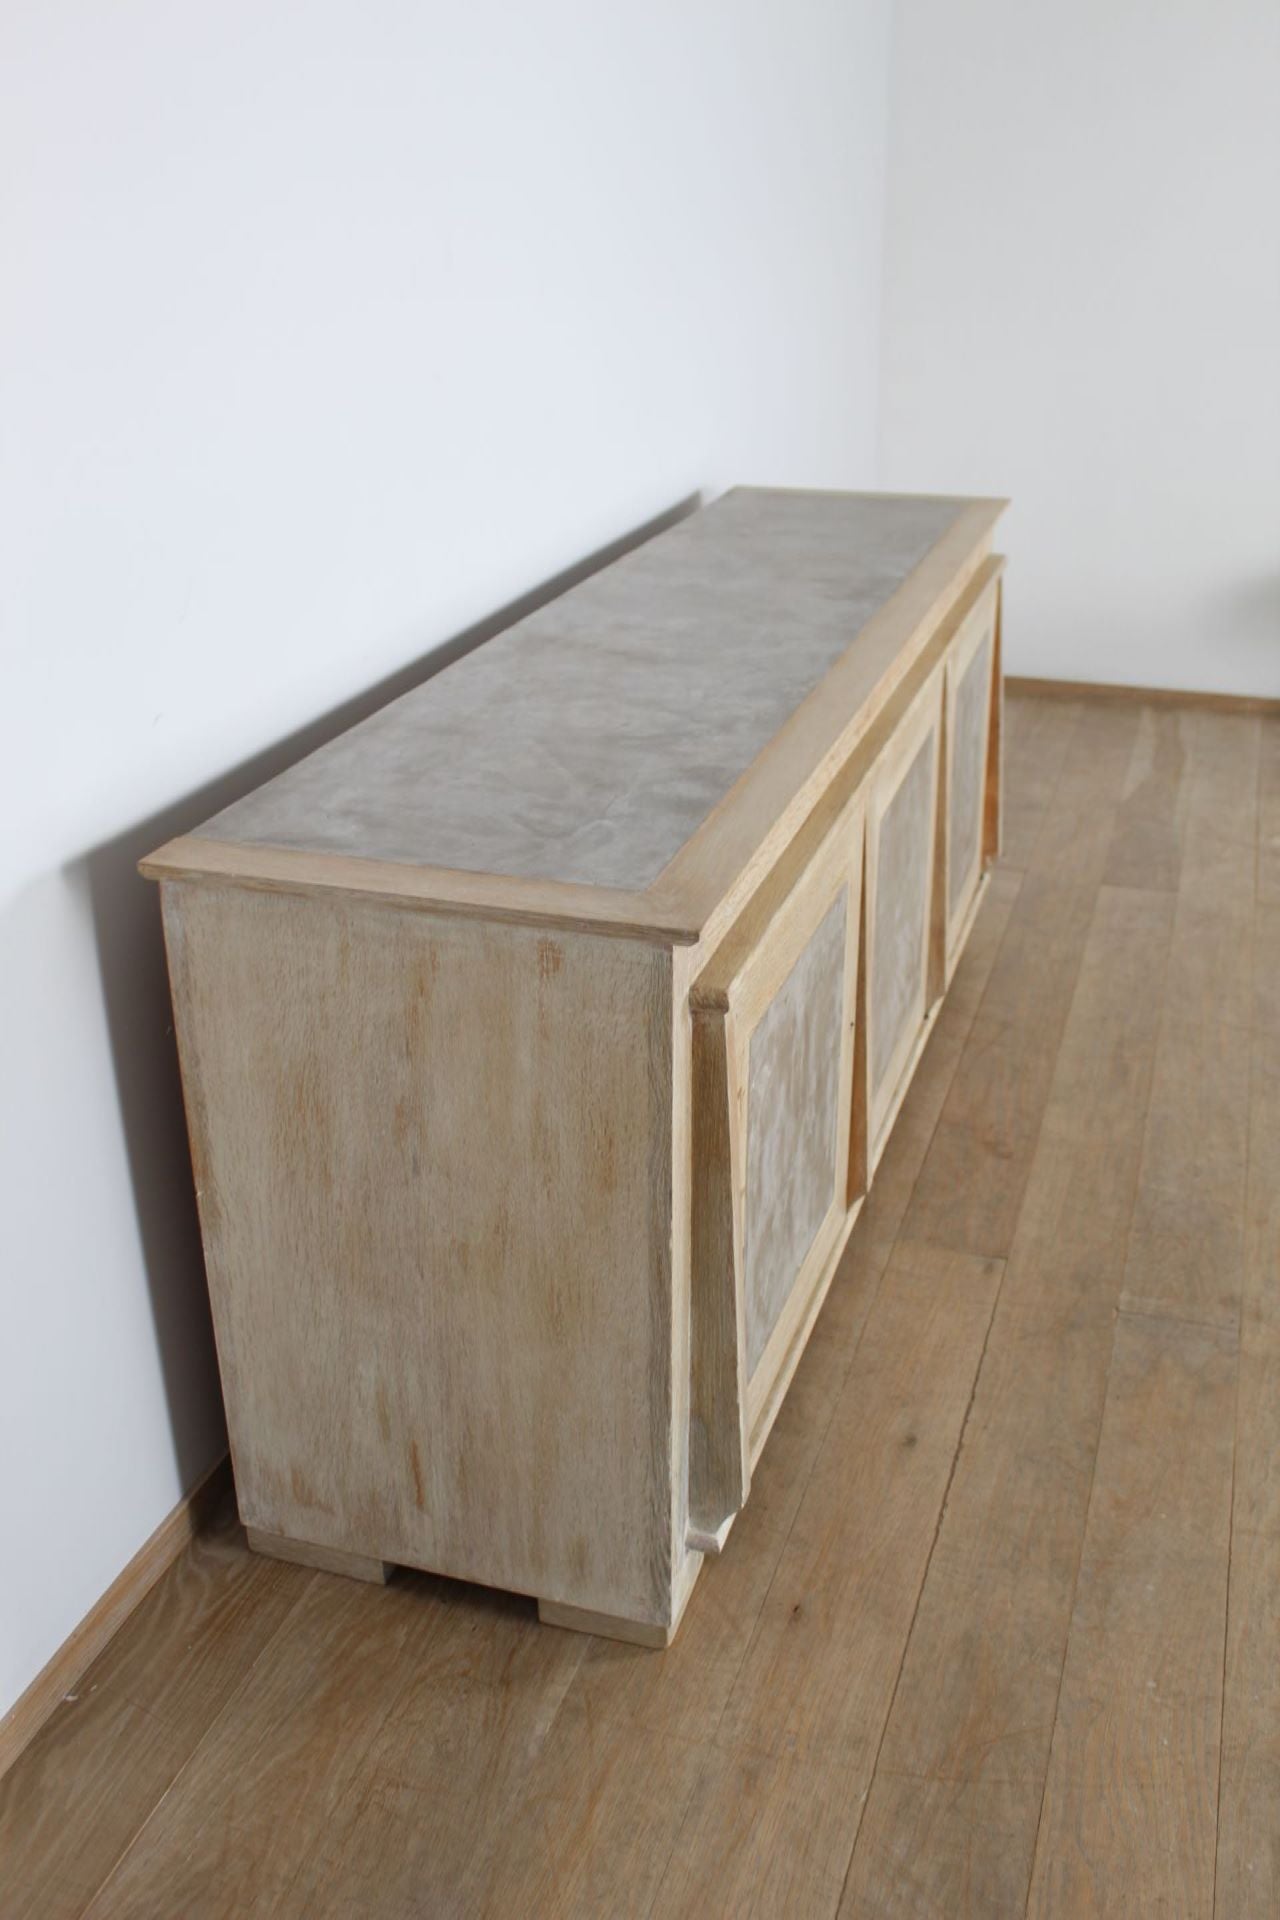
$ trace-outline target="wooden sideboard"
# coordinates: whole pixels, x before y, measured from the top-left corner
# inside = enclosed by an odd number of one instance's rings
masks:
[[[376,1579],[399,1563],[534,1595],[546,1621],[668,1645],[705,1557],[722,1549],[865,1194],[977,909],[1000,834],[999,501],[739,489],[600,572],[142,864],[159,881],[198,1197],[241,1515],[256,1549]]]

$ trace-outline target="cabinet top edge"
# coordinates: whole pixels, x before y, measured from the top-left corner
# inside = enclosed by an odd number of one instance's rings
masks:
[[[867,731],[936,628],[987,558],[1002,499],[833,493],[741,487],[501,635],[198,828],[140,861],[140,872],[155,880],[208,882],[291,891],[358,894],[408,906],[626,933],[663,944],[693,944],[777,817],[814,781],[832,750]],[[417,804],[426,788],[465,833],[466,788],[452,800],[440,790],[440,767],[419,753],[424,701],[474,662],[522,646],[518,670],[562,646],[596,674],[584,700],[606,736],[593,744],[607,758],[610,725],[627,731],[638,697],[656,811],[662,811],[662,713],[645,708],[645,695],[659,683],[659,701],[682,694],[626,625],[650,589],[678,624],[692,612],[704,636],[722,621],[701,727],[716,755],[721,702],[749,712],[763,677],[769,729],[741,766],[723,760],[684,811],[668,809],[654,833],[642,821],[651,796],[632,782],[624,796],[637,815],[632,859],[614,860],[607,803],[585,818],[604,854],[556,872],[540,872],[537,860],[494,865],[455,856],[469,846],[444,832],[445,860],[421,858],[415,848],[326,832],[326,817],[341,813],[355,776],[384,754]],[[715,581],[739,562],[753,580],[742,538],[741,502],[762,501],[782,559],[774,570],[773,612],[786,617],[789,582],[826,638],[840,643],[818,673],[811,653],[791,676],[788,633],[757,632],[736,652],[732,616],[752,617],[736,579],[722,593]],[[918,553],[875,604],[854,607],[845,594],[854,561],[831,545],[852,506],[870,503],[883,530],[899,502],[938,511],[943,519],[911,526]],[[546,761],[542,794],[551,812],[540,819],[534,794],[530,832],[552,834],[563,793],[574,789],[575,756],[593,747],[575,722],[562,737],[534,731],[531,759]],[[648,555],[621,599],[632,608],[596,654],[574,630],[576,596]],[[469,693],[490,693],[508,712],[523,694],[518,671],[496,682],[491,669]],[[518,834],[526,760],[511,791],[490,792],[490,825],[505,810]],[[710,526],[723,510],[729,535],[660,551],[684,527]],[[593,764],[578,784],[588,790],[608,774]],[[296,821],[320,823],[317,832],[288,832],[290,808]],[[368,798],[358,783],[348,809],[358,818]],[[700,740],[697,727],[676,744],[687,754]],[[734,745],[752,744],[749,725],[732,736]],[[501,710],[487,730],[501,742]],[[462,712],[464,742],[475,715]],[[742,687],[733,684],[743,654]]]
[[[1011,496],[875,489],[832,489],[771,485],[743,482],[729,488],[718,498],[723,500],[739,494],[771,495],[776,497],[809,498],[820,500],[875,501],[951,505],[957,508],[989,508],[996,520],[1012,503]]]
[[[632,938],[660,946],[693,946],[700,937],[700,928],[688,924],[660,891],[641,893],[481,874],[211,839],[198,833],[176,837],[137,863],[144,878],[170,885],[211,886],[271,893],[344,898],[404,909]]]

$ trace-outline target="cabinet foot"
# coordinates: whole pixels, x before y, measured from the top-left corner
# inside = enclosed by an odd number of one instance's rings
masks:
[[[670,1645],[676,1629],[674,1625],[664,1626],[574,1607],[551,1601],[538,1600],[539,1619],[545,1624],[623,1641],[654,1649],[665,1649]]]
[[[311,1568],[379,1584],[385,1583],[392,1569],[390,1564],[380,1560],[338,1549],[319,1546],[246,1527],[247,1544],[254,1552]]]

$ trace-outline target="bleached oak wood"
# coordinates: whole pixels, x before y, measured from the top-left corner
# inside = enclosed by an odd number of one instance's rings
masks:
[[[492,662],[449,672],[143,865],[161,884],[184,1085],[241,1510],[256,1550],[374,1579],[403,1564],[536,1596],[544,1617],[648,1645],[668,1643],[706,1555],[721,1552],[861,1207],[870,1171],[932,1025],[923,981],[867,1126],[868,1007],[867,812],[879,795],[881,823],[924,750],[929,816],[938,810],[945,660],[990,600],[1001,563],[987,553],[999,503],[746,493],[523,628],[530,698],[509,739],[515,819],[469,769],[458,776],[478,809],[471,824],[422,743],[454,761],[443,713],[497,770],[475,690],[495,687]],[[923,900],[922,945],[940,941],[938,831],[914,832],[879,861],[883,889]],[[723,661],[724,752],[714,715],[669,680],[700,646],[693,683]],[[672,778],[662,785],[661,732],[632,726],[626,692],[672,720]],[[507,872],[429,865],[434,847],[510,852]],[[601,661],[616,660],[622,693],[604,703]],[[600,621],[600,660],[581,653],[582,634]]]
[[[139,863],[143,876],[161,881],[230,882],[250,890],[360,898],[380,904],[537,925],[573,927],[673,945],[691,944],[699,932],[651,891],[639,894],[604,888],[472,874],[338,854],[242,845],[210,839],[198,833],[176,838]]]
[[[649,1625],[670,1625],[674,1594],[671,1421],[671,956],[642,943],[438,918],[372,904],[202,888],[165,891],[165,917],[206,1255],[242,1517],[259,1532],[586,1605]]]
[[[663,1650],[670,1645],[678,1624],[678,1619],[666,1625],[648,1625],[593,1611],[543,1600],[538,1605],[539,1618],[544,1624],[631,1643],[652,1649]]]
[[[304,1541],[266,1533],[251,1527],[246,1529],[247,1543],[252,1552],[287,1561],[315,1570],[329,1572],[375,1584],[385,1584],[391,1569],[385,1561],[332,1548],[316,1547]]]

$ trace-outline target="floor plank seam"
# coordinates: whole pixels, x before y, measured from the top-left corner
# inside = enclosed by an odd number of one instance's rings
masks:
[[[1203,1331],[1240,1334],[1241,1315],[1212,1317],[1160,1307],[1127,1303],[1122,1300],[1116,1303],[1114,1310],[1118,1318],[1184,1325]]]
[[[1226,1582],[1223,1622],[1222,1680],[1220,1693],[1215,1802],[1214,1853],[1211,1912],[1216,1917],[1218,1910],[1218,1870],[1220,1846],[1222,1794],[1222,1763],[1226,1716],[1231,1613],[1232,1558],[1235,1541],[1235,1498],[1237,1455],[1239,1433],[1240,1355],[1237,1349],[1232,1448],[1231,1489],[1229,1507]]]
[[[866,1809],[878,1775],[880,1758],[891,1721],[929,1573],[942,1529],[952,1488],[974,1405],[1005,1281],[1007,1262],[1000,1260],[1000,1278],[994,1294],[965,1410],[938,1511],[928,1553],[925,1558],[890,1698],[881,1728],[867,1785],[863,1794],[835,1909],[837,1916],[845,1897]]]
[[[1072,1637],[1071,1628],[1074,1617],[1090,1511],[1092,1507],[1102,1426],[1115,1349],[1115,1330],[1107,1370],[1107,1384],[1104,1388],[1090,1466],[1089,1483],[1066,1616],[1067,1621],[1054,1700],[1049,1747],[1045,1760],[1035,1832],[1029,1854],[1029,1866],[1023,1913],[1029,1916],[1049,1781],[1063,1686]]]
[[[243,1690],[248,1686],[261,1663],[293,1620],[318,1574],[309,1574],[297,1597],[207,1726],[201,1736],[140,1824],[116,1857],[91,1896],[79,1910],[76,1920],[89,1913],[166,1802],[182,1781],[211,1737]]]
[[[1232,1569],[1236,1537],[1235,1501],[1239,1436],[1240,1384],[1243,1341],[1245,1332],[1245,1304],[1243,1288],[1240,1309],[1240,1330],[1236,1354],[1235,1419],[1232,1438],[1232,1468],[1228,1531],[1227,1578],[1224,1613],[1222,1674],[1219,1717],[1218,1758],[1215,1809],[1213,1892],[1212,1911],[1216,1919],[1218,1911],[1218,1879],[1221,1833],[1223,1750],[1227,1721],[1228,1666],[1231,1642]],[[1255,1152],[1253,1094],[1253,1061],[1251,1057],[1246,1100],[1245,1176],[1245,1208],[1247,1212]],[[1254,877],[1254,924],[1256,929],[1260,850],[1259,832]],[[1262,759],[1259,755],[1256,823],[1261,824]]]

